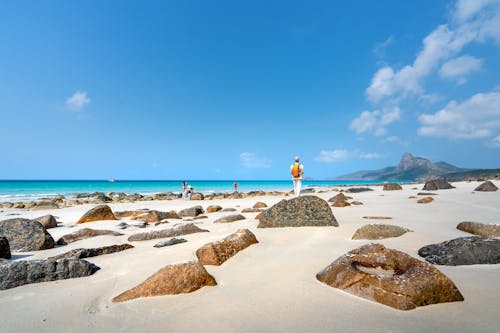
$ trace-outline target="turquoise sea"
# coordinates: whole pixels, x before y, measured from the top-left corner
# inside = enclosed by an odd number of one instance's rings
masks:
[[[155,181],[151,180],[144,181],[138,180],[117,180],[113,182],[105,180],[0,180],[0,202],[5,201],[22,201],[53,197],[57,195],[61,195],[70,196],[77,193],[106,192],[124,192],[128,194],[136,193],[145,194],[151,194],[170,191],[176,193],[180,193],[182,189],[182,181],[176,180],[159,180]],[[242,181],[236,181],[238,185],[238,191],[243,192],[258,190],[268,191],[279,190],[292,190],[292,182],[289,180],[265,181],[254,181],[244,180]],[[204,193],[223,192],[232,192],[234,181],[226,180],[209,181],[198,180],[187,182],[193,187],[195,191]],[[378,184],[382,181],[357,181],[305,180],[303,183],[303,188],[316,188],[342,185],[369,184]]]

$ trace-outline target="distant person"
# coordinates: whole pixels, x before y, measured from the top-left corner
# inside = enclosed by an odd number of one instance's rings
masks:
[[[190,184],[187,189],[186,196],[186,200],[191,200],[191,197],[194,192],[194,190],[192,186]]]
[[[187,189],[187,185],[186,181],[183,181],[182,184],[182,198],[185,199],[186,199]]]
[[[300,159],[297,155],[296,157],[295,155],[294,162],[290,167],[290,173],[292,177],[294,191],[295,197],[296,197],[300,196],[302,181],[303,177],[304,169],[303,165],[300,163]]]
[[[238,192],[238,183],[236,182],[235,181],[233,185],[234,189],[234,192]]]

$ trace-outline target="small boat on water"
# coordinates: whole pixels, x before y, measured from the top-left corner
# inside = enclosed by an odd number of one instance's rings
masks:
[[[116,179],[112,178],[107,181],[111,182],[116,182]]]

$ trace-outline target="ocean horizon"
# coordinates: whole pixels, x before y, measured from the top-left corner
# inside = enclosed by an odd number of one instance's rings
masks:
[[[108,192],[123,192],[127,194],[137,193],[144,195],[150,195],[165,192],[181,193],[183,180],[117,180],[113,181],[107,180],[0,180],[0,202],[24,201],[37,200],[43,198],[50,198],[61,195],[69,197],[79,193]],[[238,192],[263,191],[277,191],[292,190],[292,180],[192,180],[185,182],[193,187],[195,192],[200,192],[206,194],[213,193],[230,192],[234,191],[233,183],[238,183]],[[385,181],[333,180],[303,180],[303,188],[317,188],[337,186],[362,185],[369,185],[380,184]],[[387,182],[408,183],[412,180],[391,180]]]

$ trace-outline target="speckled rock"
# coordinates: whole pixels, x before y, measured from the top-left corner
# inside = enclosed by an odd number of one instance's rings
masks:
[[[182,217],[194,217],[205,213],[202,207],[200,206],[196,206],[188,208],[182,210],[178,212],[178,215]]]
[[[249,229],[239,229],[234,233],[219,241],[210,243],[204,245],[196,251],[196,255],[200,263],[204,265],[220,265],[240,251],[253,244],[258,243],[258,242],[254,234]]]
[[[76,259],[81,259],[103,255],[123,251],[135,247],[129,244],[121,244],[119,245],[114,245],[95,248],[84,249],[84,248],[75,249],[56,256],[50,257],[47,259],[53,259],[55,260],[68,258],[67,259],[73,258]]]
[[[0,239],[0,259],[10,259],[11,257],[11,255],[9,243],[7,238],[3,236],[1,236]]]
[[[0,237],[3,236],[8,239],[11,251],[17,251],[21,252],[26,251],[33,251],[49,249],[54,247],[54,240],[50,234],[46,230],[40,222],[21,218],[16,218],[14,219],[0,221]]]
[[[27,284],[51,281],[88,276],[96,272],[99,267],[87,261],[79,259],[63,259],[61,260],[43,260],[21,261],[14,261],[8,264],[0,265],[0,290],[8,289]]]
[[[236,214],[234,215],[230,215],[219,218],[214,221],[214,223],[229,223],[237,221],[246,219],[246,217],[240,214]]]
[[[210,276],[203,266],[198,262],[188,262],[164,267],[137,286],[113,298],[112,302],[122,302],[137,298],[185,293],[189,293],[199,289],[205,286],[215,286],[217,284],[214,278]]]
[[[485,181],[485,182],[475,188],[474,191],[490,192],[494,192],[498,190],[498,188],[493,182],[489,181]]]
[[[453,186],[445,180],[439,179],[438,180],[434,180],[426,182],[423,187],[422,190],[431,191],[443,189],[451,189],[456,188]]]
[[[120,236],[124,234],[115,231],[109,230],[102,230],[86,228],[82,229],[74,232],[70,234],[67,234],[58,239],[57,244],[60,245],[65,245],[70,243],[88,238],[105,235],[116,236]]]
[[[476,235],[481,236],[493,238],[491,237],[500,237],[500,225],[496,224],[487,224],[475,222],[462,222],[457,225],[457,229],[466,232]]]
[[[420,306],[439,303],[457,301],[463,301],[463,296],[451,280],[432,265],[414,258],[405,253],[395,250],[386,248],[380,244],[369,244],[351,251],[336,260],[316,275],[318,280],[328,285],[345,291],[360,297],[370,300],[401,310],[410,310]]]
[[[339,226],[333,214],[331,209],[326,201],[316,196],[301,196],[288,200],[283,200],[270,208],[263,212],[258,225],[259,228],[294,227],[309,226]]]
[[[109,206],[105,205],[98,205],[85,213],[79,220],[76,224],[80,224],[84,223],[105,220],[115,220],[117,219],[114,215]]]
[[[49,215],[42,216],[34,219],[34,220],[39,222],[43,225],[45,229],[53,228],[57,227],[57,222],[55,217],[49,214]]]
[[[198,227],[192,223],[188,223],[186,224],[181,224],[168,229],[158,230],[153,231],[149,232],[135,234],[131,235],[128,239],[130,241],[141,241],[162,238],[176,237],[178,236],[195,233],[202,232],[209,232],[208,230],[202,229]]]
[[[402,188],[400,184],[396,183],[385,183],[383,186],[383,191],[389,191],[398,190],[402,190]]]
[[[222,208],[222,207],[218,205],[211,205],[207,207],[206,212],[209,213],[217,212],[223,209]]]
[[[454,266],[461,265],[488,264],[496,264],[500,263],[500,239],[472,236],[459,238],[437,244],[428,245],[419,249],[418,253],[428,261],[434,264]]]
[[[393,225],[379,224],[369,224],[357,229],[355,233],[352,238],[353,240],[366,239],[371,240],[389,238],[394,237],[398,237],[412,230]]]

